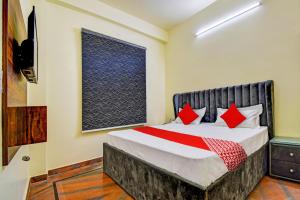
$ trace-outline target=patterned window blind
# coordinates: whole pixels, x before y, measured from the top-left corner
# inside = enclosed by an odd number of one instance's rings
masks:
[[[83,28],[81,32],[82,40],[82,131],[86,132],[117,127],[129,126],[132,125],[146,123],[146,48],[136,45],[114,38],[87,30]]]

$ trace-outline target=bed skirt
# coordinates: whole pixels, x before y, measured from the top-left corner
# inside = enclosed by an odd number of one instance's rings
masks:
[[[104,153],[103,157],[104,167],[104,172],[109,176],[127,192],[134,198],[138,200],[226,200],[241,200],[246,198],[264,176],[267,172],[268,149],[266,144],[257,151],[248,157],[245,163],[235,170],[227,173],[206,188],[191,182],[173,173],[155,166],[147,162],[133,156],[104,142],[103,147]]]

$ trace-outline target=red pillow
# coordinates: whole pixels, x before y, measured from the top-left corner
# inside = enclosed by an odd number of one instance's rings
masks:
[[[187,125],[194,121],[195,119],[199,117],[199,115],[193,111],[193,110],[189,104],[187,104],[189,103],[185,104],[184,108],[178,113],[178,117],[182,120],[183,124]]]
[[[235,104],[233,103],[227,111],[222,115],[220,117],[225,121],[229,128],[234,128],[236,127],[246,119],[246,117],[240,113],[240,112],[237,108]]]

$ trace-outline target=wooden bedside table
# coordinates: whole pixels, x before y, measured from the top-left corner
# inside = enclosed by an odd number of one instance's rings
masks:
[[[274,137],[274,138],[270,140],[270,176],[272,176],[286,179],[294,181],[300,182],[300,138],[278,137]]]

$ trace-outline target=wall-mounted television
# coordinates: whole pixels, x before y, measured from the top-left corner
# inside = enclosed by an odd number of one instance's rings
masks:
[[[35,8],[33,5],[33,9],[28,18],[28,28],[27,30],[28,34],[28,38],[22,42],[21,46],[18,47],[17,59],[18,59],[17,63],[18,67],[29,83],[37,83],[38,81],[38,40],[37,36],[36,21]]]

